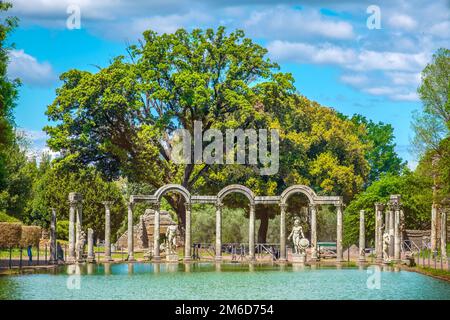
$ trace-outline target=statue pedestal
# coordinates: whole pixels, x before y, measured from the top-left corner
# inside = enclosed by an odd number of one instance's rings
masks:
[[[306,254],[292,254],[292,263],[303,264],[306,262]]]
[[[177,254],[169,254],[167,255],[166,256],[166,262],[171,262],[178,263],[179,259]]]

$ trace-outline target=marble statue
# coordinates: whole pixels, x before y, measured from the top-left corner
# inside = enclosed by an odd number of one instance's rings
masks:
[[[166,239],[167,243],[166,246],[167,254],[176,254],[177,242],[177,229],[178,231],[177,225],[171,225],[167,227],[166,234]]]
[[[302,245],[301,240],[305,239],[304,235],[303,230],[300,224],[300,221],[297,217],[294,221],[294,226],[288,238],[289,241],[292,238],[294,246],[294,250],[295,254],[299,254],[304,252],[304,248]]]
[[[81,229],[80,236],[77,250],[76,252],[77,256],[77,260],[82,260],[83,258],[84,250],[86,243],[86,235],[84,231],[82,230]]]
[[[385,262],[389,262],[389,253],[390,237],[389,233],[385,232],[383,235],[383,258]]]

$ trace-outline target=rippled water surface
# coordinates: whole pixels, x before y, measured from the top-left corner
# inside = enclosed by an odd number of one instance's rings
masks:
[[[61,267],[56,270],[45,273],[13,276],[0,276],[0,299],[374,299],[450,299],[450,283],[416,273],[376,267],[362,268],[309,267],[266,265],[196,263],[190,264],[158,264],[142,263],[128,264],[104,264]]]

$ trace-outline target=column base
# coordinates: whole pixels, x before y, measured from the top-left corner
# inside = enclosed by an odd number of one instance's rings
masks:
[[[131,262],[136,261],[134,257],[135,256],[129,256],[126,261]]]
[[[217,262],[221,262],[222,260],[222,256],[217,256],[213,259]]]
[[[68,257],[66,261],[68,263],[75,263],[76,262],[76,258],[74,257]]]
[[[384,262],[383,258],[376,258],[375,262],[378,263],[383,263]]]
[[[361,258],[361,256],[358,260],[358,262],[363,263],[367,262],[365,258]]]
[[[151,259],[151,261],[158,262],[160,262],[161,261],[161,257],[159,256],[153,256]]]
[[[288,259],[286,258],[280,258],[276,261],[279,263],[280,263],[284,264],[288,262]]]
[[[184,257],[183,260],[186,264],[187,263],[192,262],[192,258],[190,257]]]
[[[346,261],[342,258],[336,258],[336,263],[342,263]]]
[[[256,257],[254,256],[247,256],[248,260],[252,262],[255,262],[256,261]]]
[[[94,257],[88,257],[87,260],[88,263],[95,263],[96,262]]]

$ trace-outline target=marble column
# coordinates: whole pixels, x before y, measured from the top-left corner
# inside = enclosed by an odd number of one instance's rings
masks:
[[[382,250],[383,242],[383,216],[384,204],[380,203],[375,203],[375,244],[376,262],[379,263],[383,262],[383,248]]]
[[[152,260],[155,261],[160,261],[160,245],[159,241],[160,235],[160,205],[158,202],[154,207],[154,221],[153,242],[153,256]]]
[[[287,204],[281,202],[280,207],[280,212],[281,210],[280,219],[280,256],[279,260],[282,262],[287,261],[286,244],[286,216]]]
[[[82,243],[82,234],[81,236],[82,230],[82,199],[80,194],[80,198],[78,202],[76,214],[76,256],[77,262],[83,262],[83,251],[84,249]]]
[[[222,260],[222,254],[221,250],[222,246],[222,211],[223,205],[220,201],[216,203],[216,232],[215,237],[216,235],[215,242],[215,260],[218,261]]]
[[[364,262],[366,261],[365,256],[365,212],[364,210],[360,210],[360,217],[359,222],[360,220],[359,229],[359,257],[358,261],[360,262]]]
[[[134,261],[134,240],[133,219],[133,205],[135,205],[131,202],[128,202],[127,207],[128,205],[128,216],[127,225],[128,229],[127,236],[127,242],[128,256],[127,260],[130,261]]]
[[[78,194],[76,193],[70,193],[69,196],[69,203],[70,207],[69,214],[69,236],[68,234],[69,241],[69,245],[67,259],[68,262],[75,262],[76,260],[75,243],[75,220],[76,210],[78,202]]]
[[[383,233],[388,233],[389,235],[389,207],[387,207],[385,211],[384,226]]]
[[[185,236],[184,257],[184,261],[190,261],[191,259],[191,204],[189,203],[185,203]]]
[[[249,258],[251,261],[255,260],[255,206],[252,202],[250,205],[249,225]]]
[[[50,258],[49,263],[52,264],[57,264],[57,254],[56,233],[56,210],[53,208],[51,208],[52,216],[51,214],[50,233]]]
[[[394,226],[394,260],[398,262],[401,260],[401,237],[400,218],[401,204],[399,203],[398,202],[394,208],[395,219]]]
[[[431,251],[433,251],[437,250],[437,221],[438,209],[438,205],[434,203],[432,204],[431,217],[431,240],[430,238],[431,244]]]
[[[394,249],[395,229],[395,218],[393,205],[391,202],[388,207],[389,213],[389,234],[390,238],[389,251],[389,257],[393,257],[394,255]]]
[[[337,225],[336,250],[337,254],[336,261],[338,262],[342,262],[343,260],[343,243],[342,245],[343,237],[343,207],[342,203],[340,203],[336,205],[337,215]]]
[[[315,204],[310,204],[311,220],[311,260],[314,261],[318,260],[317,243],[317,222],[316,217],[317,213],[317,209]]]
[[[110,208],[113,203],[114,202],[108,201],[103,202],[105,209],[105,255],[104,259],[107,261],[111,261],[113,260],[111,256],[111,241],[110,214]]]
[[[447,261],[447,214],[449,210],[448,208],[442,208],[441,215],[441,241],[440,245],[441,249],[441,257],[442,261]]]
[[[88,240],[88,251],[87,262],[91,263],[95,262],[94,246],[93,229],[89,228],[88,229],[88,236],[87,234]]]

